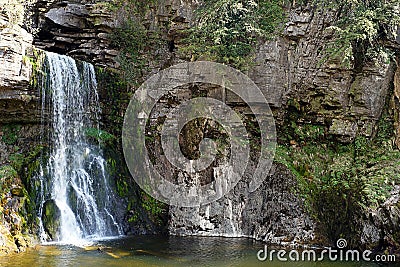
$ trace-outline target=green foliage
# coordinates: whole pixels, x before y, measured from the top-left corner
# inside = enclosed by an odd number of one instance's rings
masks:
[[[130,83],[136,85],[139,83],[138,79],[141,73],[141,69],[145,67],[146,61],[143,55],[144,50],[148,41],[147,36],[147,31],[143,25],[138,21],[133,19],[129,19],[125,21],[121,28],[115,29],[111,35],[112,46],[120,50],[120,54],[118,55],[117,60],[121,65],[123,72],[124,78]]]
[[[384,63],[388,62],[390,54],[389,50],[385,47],[384,42],[396,36],[396,31],[397,27],[400,23],[400,11],[398,8],[398,0],[389,0],[367,1],[361,0],[329,1],[329,5],[326,0],[319,0],[323,7],[327,5],[334,8],[338,11],[338,22],[329,28],[335,34],[335,41],[332,42],[328,50],[329,58],[337,58],[348,66],[376,59],[383,59]]]
[[[109,2],[107,2],[107,3],[110,10],[115,12],[123,10],[129,12],[129,14],[139,15],[142,14],[142,15],[153,5],[158,1],[156,0],[113,0]]]
[[[116,137],[106,131],[96,128],[85,128],[84,131],[86,136],[90,138],[92,138],[103,144],[110,144],[116,140]]]
[[[18,152],[11,154],[8,159],[11,165],[20,175],[24,180],[27,186],[28,182],[33,176],[38,169],[40,165],[40,156],[45,146],[37,145],[29,150],[28,152],[23,153],[17,149]]]
[[[118,13],[119,11],[123,21],[121,27],[117,28],[110,34],[111,46],[119,50],[120,54],[117,56],[117,60],[120,64],[123,72],[123,78],[131,85],[137,85],[141,83],[140,77],[147,67],[148,60],[147,58],[150,53],[160,42],[159,32],[155,30],[150,30],[146,28],[142,22],[143,21],[143,17],[149,9],[156,1],[154,0],[141,1],[137,0],[123,0],[119,1],[115,1],[115,6]]]
[[[294,127],[294,133],[297,138],[296,139],[301,141],[302,142],[310,142],[319,141],[320,139],[324,137],[325,133],[324,126],[320,125],[307,124]]]
[[[18,135],[21,129],[21,126],[19,125],[10,124],[2,127],[3,133],[2,140],[5,144],[9,145],[13,145],[17,142],[18,138]]]
[[[136,223],[139,219],[139,217],[137,213],[134,213],[128,220],[129,223]]]
[[[18,153],[14,153],[9,156],[9,160],[11,161],[11,165],[17,170],[21,170],[25,161],[25,159],[23,155]]]
[[[205,0],[197,11],[197,25],[188,30],[188,35],[184,41],[186,47],[182,48],[182,52],[190,54],[193,60],[199,59],[216,61],[228,64],[241,69],[246,69],[249,65],[253,55],[256,46],[259,38],[268,38],[278,31],[279,27],[283,23],[285,15],[282,5],[282,1],[274,0],[247,1],[235,0]]]
[[[290,140],[294,139],[293,145],[279,145],[276,150],[275,161],[288,167],[297,178],[299,187],[297,192],[305,199],[307,207],[316,220],[322,223],[323,229],[332,240],[359,232],[359,226],[355,218],[360,217],[367,208],[377,207],[389,197],[394,185],[400,184],[400,151],[393,146],[393,122],[385,113],[379,122],[377,136],[372,140],[362,137],[358,137],[350,144],[341,144],[336,141],[330,141],[329,137],[324,135],[322,129],[318,126],[298,126],[293,130]]]
[[[157,217],[161,215],[166,211],[165,206],[167,205],[153,198],[149,195],[143,191],[142,192],[141,196],[142,200],[142,206],[144,209],[145,210],[154,217]]]
[[[129,191],[129,187],[127,182],[123,179],[117,179],[116,182],[117,188],[117,192],[119,196],[123,197],[128,196]]]
[[[0,167],[0,180],[2,181],[9,178],[15,179],[14,178],[18,177],[17,171],[10,165],[4,165]]]

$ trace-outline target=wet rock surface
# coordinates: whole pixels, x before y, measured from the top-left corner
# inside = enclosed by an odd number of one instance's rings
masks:
[[[56,237],[59,236],[60,226],[60,220],[61,212],[60,210],[57,206],[54,200],[48,200],[44,203],[43,208],[43,210],[42,219],[45,230],[51,240],[55,240]]]
[[[266,178],[262,185],[255,191],[250,194],[247,181],[240,181],[233,190],[220,200],[214,203],[196,208],[186,208],[170,207],[170,218],[169,228],[171,234],[184,235],[216,236],[235,237],[250,237],[270,243],[284,245],[297,245],[310,242],[315,238],[314,227],[314,223],[305,211],[304,203],[298,197],[294,192],[297,185],[295,177],[283,165],[277,164],[272,167],[270,174],[265,177]]]

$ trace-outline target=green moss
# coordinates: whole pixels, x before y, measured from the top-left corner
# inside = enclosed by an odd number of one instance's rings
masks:
[[[117,192],[119,196],[123,197],[128,196],[129,191],[129,187],[127,182],[123,179],[118,179],[116,182],[117,188]]]
[[[24,56],[23,59],[24,64],[27,64],[31,65],[33,74],[32,72],[30,83],[31,88],[37,88],[39,84],[39,76],[44,76],[46,75],[42,70],[44,55],[44,53],[36,49],[33,49],[33,55],[31,56]]]
[[[40,145],[38,145],[34,147],[28,152],[29,153],[23,154],[20,152],[14,153],[10,155],[8,160],[9,160],[14,169],[18,172],[22,174],[23,168],[26,167],[30,167],[30,163],[31,164],[37,160],[42,151],[43,151],[44,147]]]
[[[154,218],[156,218],[162,215],[166,210],[166,204],[159,201],[153,198],[149,195],[146,193],[142,191],[141,197],[142,201],[142,203],[141,204],[145,211],[146,211]]]
[[[13,145],[16,143],[18,139],[18,135],[21,129],[21,125],[9,124],[2,127],[3,134],[2,139],[3,142],[8,145]]]
[[[128,220],[129,223],[135,223],[139,221],[139,217],[137,213],[136,213],[132,215]]]
[[[10,160],[13,167],[17,170],[21,170],[23,166],[24,162],[24,156],[18,153],[14,153],[9,156],[9,160]]]
[[[116,140],[116,137],[106,131],[96,128],[85,128],[84,130],[86,137],[95,139],[96,140],[100,143],[105,144],[107,143],[110,144]]]
[[[105,124],[107,126],[106,131],[114,136],[121,136],[122,131],[123,119],[122,115],[125,111],[128,105],[130,98],[129,90],[129,86],[123,75],[121,73],[108,69],[100,68],[96,68],[96,76],[98,81],[99,87],[99,91],[104,92],[103,98],[105,103],[108,103],[102,109],[104,114]]]
[[[18,177],[18,173],[17,172],[12,166],[8,165],[4,165],[0,167],[0,181],[5,181],[7,179],[14,179]]]

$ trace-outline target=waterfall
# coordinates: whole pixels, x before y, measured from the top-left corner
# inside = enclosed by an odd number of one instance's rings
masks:
[[[99,144],[87,138],[85,133],[90,129],[98,129],[100,108],[98,102],[97,85],[94,68],[91,64],[77,61],[69,57],[47,52],[44,64],[44,73],[41,84],[42,113],[48,113],[50,130],[49,139],[50,146],[49,157],[42,165],[38,180],[40,184],[40,205],[38,213],[42,241],[56,241],[71,244],[76,244],[88,239],[110,236],[121,235],[122,232],[114,214],[118,203],[108,180],[105,160]]]

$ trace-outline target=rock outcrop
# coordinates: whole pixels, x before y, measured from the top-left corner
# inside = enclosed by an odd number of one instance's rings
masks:
[[[295,192],[297,187],[296,179],[284,165],[276,164],[272,168],[262,185],[255,191],[251,193],[248,192],[248,183],[241,181],[226,196],[214,203],[196,208],[184,208],[170,207],[170,215],[171,217],[169,227],[170,233],[178,235],[222,236],[229,237],[249,237],[270,243],[284,245],[299,245],[312,242],[315,238],[315,225],[313,221],[307,214],[302,200],[297,197]]]
[[[108,36],[119,24],[118,14],[110,10],[112,3],[105,1],[40,1],[34,6],[35,14],[34,16],[37,29],[36,37],[34,42],[35,46],[44,50],[55,52],[68,55],[77,59],[88,61],[99,66],[117,68],[118,64],[115,59],[119,52],[110,47],[110,41]]]
[[[34,242],[33,237],[26,230],[26,221],[25,216],[27,215],[25,206],[28,198],[27,193],[22,183],[15,170],[9,166],[0,167],[0,199],[1,203],[0,208],[1,215],[0,216],[0,256],[12,252],[20,252],[24,250]]]
[[[400,222],[400,186],[396,185],[392,191],[390,197],[379,207],[374,209],[370,208],[367,217],[363,223],[363,228],[361,234],[361,240],[365,247],[369,249],[373,249],[378,247],[382,248],[382,247],[397,248],[397,254],[399,254],[399,250],[400,244],[399,240],[400,234],[399,226]],[[391,251],[392,254],[395,251]]]
[[[335,60],[324,61],[326,47],[332,39],[332,34],[328,29],[336,19],[334,12],[319,12],[309,8],[298,8],[289,11],[289,21],[286,23],[283,36],[267,42],[259,48],[256,57],[256,65],[249,71],[249,75],[262,91],[269,102],[275,116],[277,126],[290,125],[321,125],[327,134],[339,142],[349,143],[358,136],[373,137],[377,129],[377,123],[385,107],[393,82],[395,66],[380,58],[373,62],[364,62],[359,66],[345,67]],[[320,238],[315,231],[317,227],[304,210],[301,199],[290,194],[290,186],[295,184],[293,176],[281,166],[265,178],[264,184],[253,194],[246,194],[246,187],[239,183],[234,190],[221,200],[204,207],[189,209],[170,208],[170,232],[176,234],[185,234],[235,236],[249,236],[273,243],[283,244],[309,242],[315,238]],[[237,97],[226,91],[226,102],[231,105],[237,104]],[[188,26],[192,23],[189,17],[184,20]],[[366,238],[359,243],[370,244]]]
[[[299,114],[299,120],[295,122],[300,125],[309,123],[327,126],[330,134],[345,142],[353,140],[355,136],[360,135],[369,137],[374,135],[376,128],[376,123],[379,118],[384,107],[387,94],[393,80],[394,66],[385,62],[380,61],[365,63],[361,66],[343,67],[339,61],[324,61],[326,48],[332,40],[332,34],[328,29],[334,22],[336,14],[332,13],[298,8],[291,11],[282,37],[264,44],[258,51],[255,68],[250,72],[250,76],[256,83],[270,101],[272,107],[277,109],[277,120],[279,124],[290,106],[294,107]]]
[[[359,136],[374,137],[378,123],[395,80],[393,107],[397,121],[397,144],[400,148],[400,108],[399,103],[400,93],[399,68],[383,59],[348,67],[344,67],[336,61],[324,61],[324,52],[333,35],[328,29],[337,18],[333,12],[319,12],[307,7],[289,10],[289,18],[282,35],[261,45],[257,51],[255,65],[248,73],[268,99],[279,127],[292,123],[299,125],[309,124],[323,126],[327,134],[337,142],[349,143]],[[123,17],[110,7],[110,1],[87,0],[83,1],[66,0],[62,1],[37,1],[31,7],[33,28],[29,32],[18,24],[10,25],[10,20],[5,13],[0,13],[0,59],[4,60],[0,67],[0,123],[31,122],[40,122],[38,93],[29,86],[33,66],[30,59],[33,55],[32,41],[37,48],[69,55],[76,58],[91,62],[98,66],[116,69],[120,67],[116,59],[119,52],[110,46],[109,34],[123,22]],[[307,213],[301,198],[291,190],[296,187],[295,177],[285,166],[276,164],[259,189],[251,194],[247,192],[245,181],[239,183],[225,198],[206,206],[189,209],[171,207],[169,229],[172,234],[192,235],[247,236],[273,243],[285,244],[294,243],[299,244],[312,241],[316,236],[316,225]],[[194,0],[168,0],[151,7],[144,17],[144,24],[150,30],[161,29],[163,45],[159,50],[160,61],[149,62],[150,73],[183,61],[178,52],[182,45],[182,31],[194,24],[193,12],[199,2]],[[380,218],[366,224],[362,242],[375,244],[382,224],[398,225],[398,201],[396,190],[380,211],[372,211]],[[226,103],[233,106],[241,104],[234,95],[224,92]],[[6,155],[1,147],[0,160],[6,162],[2,155]]]
[[[17,16],[24,16],[18,13],[24,13],[23,4],[21,0],[8,8],[6,4],[0,11],[0,34],[0,115],[0,123],[19,122],[25,122],[40,121],[40,115],[37,111],[39,110],[38,103],[38,94],[30,86],[31,77],[33,65],[33,36],[27,30],[22,27],[22,21],[12,21]]]

